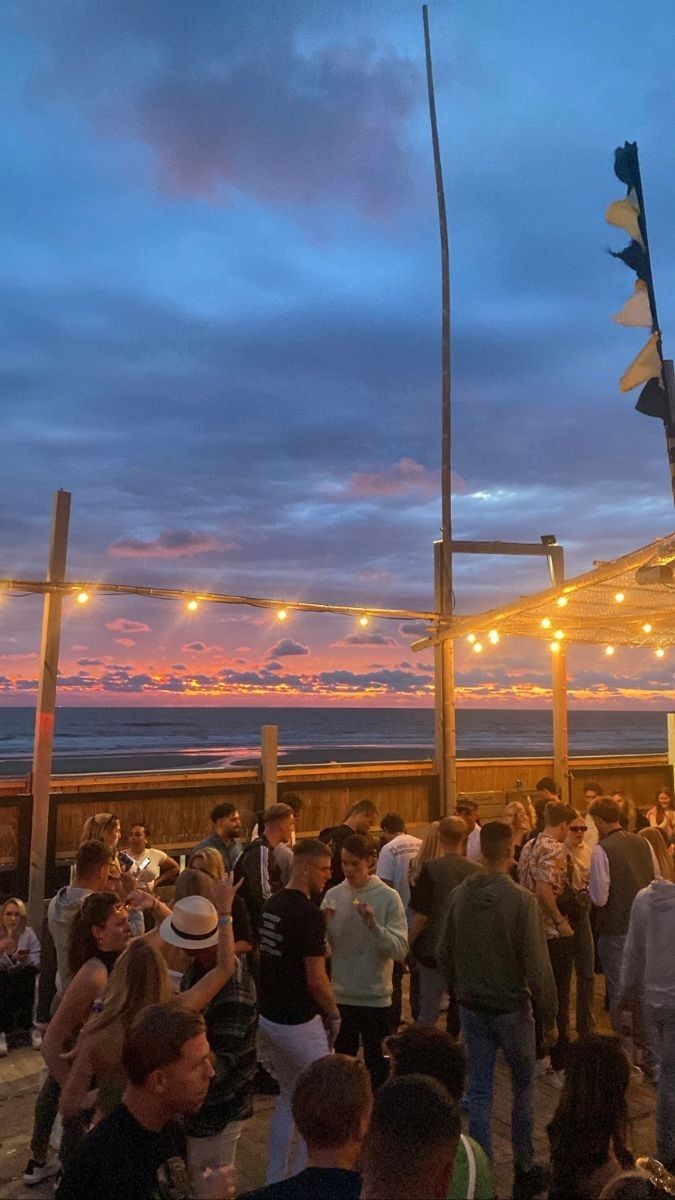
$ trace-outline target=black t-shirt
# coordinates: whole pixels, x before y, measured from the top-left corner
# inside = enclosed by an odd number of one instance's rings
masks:
[[[338,826],[328,827],[320,831],[319,838],[329,847],[331,854],[331,877],[326,886],[326,890],[341,883],[344,879],[341,860],[341,848],[348,837],[353,835],[354,831],[348,824],[342,824]]]
[[[319,1013],[319,1008],[307,987],[304,961],[305,957],[319,957],[325,955],[325,929],[323,915],[300,890],[285,888],[269,899],[262,910],[259,928],[261,979],[259,1002],[260,1015],[273,1022],[288,1025],[306,1023]]]
[[[339,1168],[307,1168],[297,1175],[243,1195],[238,1200],[359,1200],[361,1184],[361,1178],[357,1172]]]
[[[84,1200],[85,1196],[97,1200],[189,1200],[192,1194],[186,1163],[186,1138],[179,1124],[171,1120],[160,1133],[149,1130],[140,1125],[124,1104],[120,1104],[87,1135],[70,1168],[66,1171],[56,1193],[56,1200]]]

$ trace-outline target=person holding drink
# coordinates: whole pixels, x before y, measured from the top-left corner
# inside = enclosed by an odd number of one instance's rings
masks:
[[[40,943],[35,933],[29,925],[25,905],[19,898],[9,897],[2,906],[0,913],[0,1058],[8,1054],[7,1035],[15,1032],[26,1033],[30,1030],[31,1043],[35,1049],[39,1049],[42,1041],[39,1031],[32,1028],[32,1018],[35,990],[35,982],[40,961]]]

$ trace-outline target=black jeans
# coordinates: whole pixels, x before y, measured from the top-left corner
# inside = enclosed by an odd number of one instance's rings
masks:
[[[394,961],[392,976],[393,991],[392,996],[392,1032],[396,1032],[401,1024],[402,1012],[402,983],[405,972],[405,965]],[[409,954],[407,961],[409,976],[409,1003],[413,1021],[417,1021],[420,1005],[420,990],[419,973],[416,960]]]
[[[546,940],[556,986],[558,1007],[557,1016],[558,1039],[550,1052],[552,1068],[556,1070],[566,1069],[569,1043],[569,1013],[571,980],[574,963],[574,937],[559,937]],[[537,1022],[537,1057],[543,1057],[542,1038],[542,1030]]]
[[[383,1051],[382,1041],[392,1032],[392,1007],[372,1007],[345,1005],[339,1004],[342,1025],[335,1046],[335,1052],[357,1057],[360,1041],[363,1046],[365,1063],[371,1077],[372,1086],[374,1090],[384,1082],[388,1075],[388,1064]]]
[[[30,1030],[32,1025],[32,1015],[35,993],[36,967],[26,964],[21,964],[7,970],[0,970],[0,1033],[11,1033],[15,1031],[26,1032]]]

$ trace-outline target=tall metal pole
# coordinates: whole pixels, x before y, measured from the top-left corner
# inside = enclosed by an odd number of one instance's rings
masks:
[[[451,386],[450,321],[451,311],[449,245],[446,208],[436,111],[428,12],[428,5],[423,5],[423,17],[428,95],[439,219],[442,274],[442,386],[441,390],[442,432],[441,474],[442,534],[440,546],[440,562],[435,558],[437,609],[445,621],[450,619],[453,609],[452,564],[451,457]],[[447,813],[453,810],[456,797],[456,747],[454,693],[454,653],[452,639],[446,639],[435,655],[436,761],[441,791],[441,811]]]
[[[31,926],[39,931],[42,924],[45,884],[47,839],[56,693],[61,632],[62,596],[59,592],[47,592],[44,598],[42,631],[40,676],[36,709],[32,775],[32,791],[33,797],[28,906]],[[48,581],[62,583],[65,577],[71,494],[60,489],[54,494],[48,572]]]
[[[566,653],[562,641],[557,652],[551,652],[553,745],[554,777],[561,789],[562,799],[568,803],[570,794],[568,720]],[[561,586],[564,580],[564,560],[562,548],[554,546],[549,546],[549,567],[552,584],[556,587]]]

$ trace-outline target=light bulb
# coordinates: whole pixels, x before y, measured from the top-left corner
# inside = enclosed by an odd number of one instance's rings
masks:
[[[656,656],[662,659],[665,655],[665,651],[662,647],[658,647],[655,651]]]
[[[615,649],[613,645],[607,645],[605,648],[605,654],[610,657],[614,655]]]
[[[552,623],[550,617],[544,617],[541,621],[541,628],[545,629],[549,629]]]
[[[616,603],[622,603],[626,597],[623,592],[620,591],[615,594],[614,599]]]
[[[554,635],[555,639],[559,641],[563,639],[565,635],[563,630],[559,629],[555,631]]]
[[[560,644],[558,641],[554,641],[550,644],[550,648],[552,652],[556,653],[560,651]]]
[[[493,629],[488,632],[488,639],[492,645],[497,645],[500,640],[500,636],[498,630]]]
[[[557,600],[558,606],[562,608],[568,605],[568,599],[564,596],[560,596]]]
[[[360,626],[364,627],[368,625],[368,618],[366,615],[362,615],[359,619],[359,622]]]
[[[645,622],[642,627],[642,631],[646,634],[648,634],[652,632],[652,626],[649,622]]]
[[[80,591],[77,596],[77,602],[80,604],[86,604],[89,600],[89,594],[85,591]]]
[[[475,640],[472,644],[474,653],[478,653],[482,652],[483,648],[482,644]]]
[[[187,607],[188,611],[193,612],[197,610],[198,606],[198,601],[193,598],[187,602]]]
[[[288,615],[286,609],[283,608],[278,610],[277,615],[277,619],[281,621],[285,621]]]
[[[476,635],[473,633],[469,633],[466,639],[469,644],[474,645],[476,642]]]

